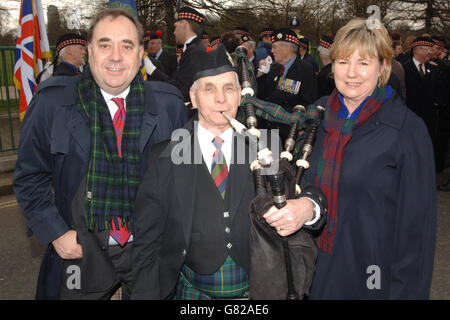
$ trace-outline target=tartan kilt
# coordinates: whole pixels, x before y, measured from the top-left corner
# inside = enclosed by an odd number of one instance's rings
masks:
[[[174,299],[177,300],[202,300],[219,299],[246,298],[249,294],[249,284],[248,275],[246,271],[235,263],[230,256],[227,256],[224,263],[214,274],[208,275],[201,275],[196,273],[186,265],[184,265],[180,274]]]

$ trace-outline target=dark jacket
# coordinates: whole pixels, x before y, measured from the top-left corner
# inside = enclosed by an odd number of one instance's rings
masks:
[[[164,73],[171,77],[173,73],[174,73],[178,66],[176,54],[173,52],[163,50],[161,54],[161,55],[156,59],[160,61],[163,67],[164,71]]]
[[[277,63],[272,64],[269,73],[258,78],[258,98],[275,103],[279,104],[289,112],[292,112],[293,107],[298,104],[304,105],[305,106],[315,101],[317,97],[317,79],[312,66],[306,62],[302,61],[298,55],[286,74],[286,78],[299,81],[301,82],[299,90],[296,94],[283,91],[277,88],[278,80],[280,76],[281,64]]]
[[[285,90],[281,90],[278,85],[280,77],[281,64],[277,63],[272,64],[269,73],[261,76],[257,78],[258,90],[257,96],[261,99],[281,105],[286,111],[291,112],[294,106],[301,105],[306,106],[314,102],[317,98],[317,79],[312,66],[308,62],[302,61],[298,54],[294,62],[287,72],[286,79],[295,80],[299,85],[299,90],[291,92]],[[259,128],[275,129],[279,129],[281,137],[283,141],[287,138],[290,126],[267,121],[260,119]]]
[[[406,105],[420,117],[423,119],[428,129],[430,135],[434,140],[437,124],[437,92],[438,86],[437,81],[438,73],[435,66],[433,66],[428,63],[425,64],[425,76],[422,78],[411,57],[403,65],[405,74],[406,92]]]
[[[201,198],[204,203],[214,202],[213,197],[221,197],[203,161],[194,128],[194,117],[187,123],[184,138],[193,136],[193,139],[183,140],[178,144],[178,137],[175,142],[167,141],[152,147],[146,172],[139,188],[136,201],[137,209],[137,229],[133,252],[133,299],[167,299],[175,286],[182,267],[188,258],[192,260],[191,242],[204,243],[207,254],[203,253],[206,258],[201,268],[209,268],[210,260],[219,261],[215,251],[223,252],[230,254],[234,261],[248,272],[250,267],[250,241],[249,204],[255,196],[253,175],[249,167],[248,159],[242,164],[242,154],[235,151],[249,151],[248,142],[243,150],[238,147],[235,139],[233,161],[230,167],[224,204],[229,215],[230,233],[226,232],[220,221],[227,218],[215,207],[208,213],[214,213],[217,224],[211,224],[204,220],[194,226],[194,221],[198,221],[200,212],[196,211],[202,206],[194,200]],[[183,145],[187,163],[177,164],[172,159],[173,155],[181,155],[179,147]],[[213,195],[199,194],[202,188],[213,192]],[[206,172],[209,179],[204,180],[200,177]],[[312,228],[322,223],[324,219],[320,219]],[[319,205],[324,203],[318,200]]]
[[[322,68],[317,77],[318,87],[318,95],[319,99],[321,97],[330,95],[334,88],[335,88],[335,84],[334,79],[332,75],[332,63],[328,64]]]
[[[72,216],[73,199],[86,175],[88,170],[91,148],[91,142],[87,119],[76,104],[76,77],[59,77],[50,79],[41,84],[28,109],[22,125],[18,156],[14,176],[14,190],[20,207],[24,213],[30,235],[34,234],[42,244],[49,244],[41,266],[37,291],[37,299],[58,299],[63,262],[50,243],[71,229],[75,229],[83,250],[83,259],[73,260],[73,264],[79,265],[82,273],[80,290],[88,292],[107,290],[113,283],[115,274],[106,252],[107,237],[94,232],[87,232],[86,225],[79,226],[75,225]],[[147,154],[151,145],[168,138],[173,130],[182,126],[187,119],[181,95],[177,89],[167,84],[156,82],[145,82],[145,109],[143,117],[139,147],[141,160],[141,176],[145,170]]]
[[[422,120],[407,108],[400,97],[395,93],[360,127],[354,130],[352,137],[345,148],[340,175],[338,206],[338,224],[331,256],[320,249],[310,295],[310,299],[428,299],[433,268],[436,226],[436,196],[435,175],[432,145]],[[317,165],[322,153],[325,134],[324,128],[320,128],[312,155],[308,160],[311,166],[304,175],[310,182],[317,171]],[[326,102],[328,97],[324,97],[316,103],[329,108]]]
[[[79,70],[74,68],[74,67],[62,62],[54,67],[55,69],[53,75],[56,76],[73,76],[77,75],[81,73]]]
[[[183,53],[180,59],[178,67],[172,75],[167,74],[157,68],[149,78],[152,80],[157,80],[167,82],[175,86],[180,90],[184,97],[185,101],[190,101],[189,90],[193,83],[193,78],[196,71],[193,64],[190,61],[197,50],[206,50],[206,48],[199,38],[195,38],[192,42],[188,44],[186,49]]]

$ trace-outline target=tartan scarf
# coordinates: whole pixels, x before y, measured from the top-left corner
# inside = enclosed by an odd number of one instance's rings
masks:
[[[91,137],[91,155],[86,180],[85,215],[87,227],[92,231],[97,227],[99,231],[111,228],[113,222],[118,229],[119,225],[126,225],[128,229],[134,231],[135,205],[135,198],[140,179],[139,137],[144,107],[144,88],[142,78],[138,75],[131,84],[130,91],[126,99],[126,116],[122,141],[122,158],[119,157],[116,140],[116,136],[110,112],[102,95],[99,87],[95,82],[88,67],[77,82],[77,104],[87,118]]]
[[[324,117],[323,124],[326,134],[323,143],[322,155],[317,164],[317,171],[314,180],[315,185],[320,187],[324,193],[328,203],[327,224],[318,239],[318,248],[331,255],[338,223],[338,202],[339,196],[338,192],[340,173],[345,148],[352,136],[353,130],[359,127],[363,124],[378,110],[385,99],[386,95],[386,89],[377,87],[365,103],[356,119],[338,119],[339,113],[342,106],[336,88],[332,93],[329,98],[327,103],[329,107]]]
[[[295,123],[297,123],[297,129],[304,129],[303,135],[297,135],[294,150],[292,150],[293,157],[297,158],[301,156],[301,149],[303,145],[309,129],[314,124],[316,124],[320,121],[318,113],[315,105],[308,105],[306,108],[306,112],[298,111],[288,112],[283,107],[278,104],[256,98],[257,97],[244,96],[241,101],[241,107],[250,102],[255,108],[255,112],[257,116],[271,122],[280,123],[288,125]],[[240,121],[245,124],[245,115],[243,115]]]

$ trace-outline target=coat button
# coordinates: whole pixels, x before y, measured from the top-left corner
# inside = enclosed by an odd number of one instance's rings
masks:
[[[184,256],[186,256],[187,252],[186,249],[183,249],[182,254]]]
[[[228,235],[229,234],[231,230],[228,226],[227,228],[226,226],[225,231]]]
[[[225,212],[223,213],[224,217],[224,218],[228,218],[230,216],[229,212]]]
[[[229,243],[225,246],[229,249],[233,248],[232,247],[232,243],[231,242]]]
[[[107,248],[107,246],[106,245],[102,245],[101,248],[101,250],[105,251]]]

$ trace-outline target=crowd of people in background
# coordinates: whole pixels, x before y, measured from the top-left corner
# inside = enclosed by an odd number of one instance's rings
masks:
[[[86,39],[76,34],[63,35],[58,42],[52,77],[67,75],[59,81],[43,76],[25,118],[14,179],[14,189],[30,229],[42,243],[50,244],[41,267],[37,297],[45,299],[108,299],[121,286],[125,299],[240,299],[249,297],[250,251],[250,233],[248,208],[256,195],[248,163],[241,167],[228,162],[235,152],[234,132],[222,111],[237,117],[241,96],[241,79],[234,62],[244,56],[252,88],[260,102],[279,106],[289,115],[299,106],[324,105],[326,110],[306,177],[307,193],[288,200],[285,209],[272,207],[262,216],[281,238],[306,230],[308,240],[315,239],[319,252],[314,275],[301,298],[322,299],[426,299],[429,293],[434,255],[436,218],[435,172],[445,169],[450,133],[450,99],[449,94],[450,64],[447,40],[437,35],[420,34],[403,39],[383,26],[371,30],[362,19],[352,19],[334,34],[322,34],[314,57],[311,42],[301,31],[302,22],[294,17],[284,29],[262,28],[258,35],[252,35],[244,25],[212,37],[204,30],[205,16],[193,8],[183,7],[175,15],[176,52],[166,50],[160,30],[144,31],[136,19],[123,10],[109,8],[97,16]],[[183,126],[195,138],[190,147],[199,147],[203,156],[201,165],[174,165],[169,156],[174,145],[168,140],[172,131]],[[290,126],[260,118],[257,127],[277,131],[282,142],[288,138]],[[368,266],[382,267],[382,287],[372,290],[366,282]],[[64,271],[76,264],[81,269],[83,276],[80,288],[68,288],[70,273]],[[450,181],[437,188],[450,192]],[[89,54],[85,65],[86,46]]]

